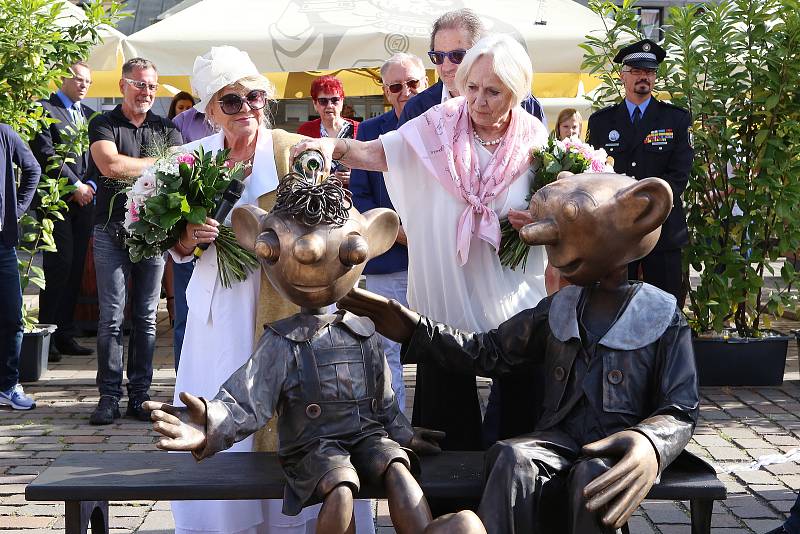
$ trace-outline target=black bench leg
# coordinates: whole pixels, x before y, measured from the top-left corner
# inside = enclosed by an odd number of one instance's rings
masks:
[[[109,530],[108,511],[108,501],[65,501],[65,534],[87,534],[90,523],[92,534],[108,534]]]
[[[692,534],[710,534],[711,529],[713,505],[714,501],[707,499],[694,499],[690,501],[691,525],[691,530]]]

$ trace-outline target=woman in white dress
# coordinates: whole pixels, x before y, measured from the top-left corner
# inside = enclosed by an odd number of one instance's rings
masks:
[[[408,279],[408,302],[412,308],[436,320],[470,331],[488,331],[523,309],[534,307],[545,295],[544,276],[546,257],[543,247],[532,247],[526,271],[503,268],[496,253],[500,240],[500,218],[507,218],[517,229],[529,221],[526,199],[532,185],[531,150],[547,141],[547,129],[518,105],[529,94],[533,68],[525,50],[515,41],[504,34],[482,38],[467,53],[455,77],[460,97],[450,99],[375,141],[361,142],[344,139],[308,140],[292,148],[293,155],[311,147],[322,151],[328,158],[342,161],[349,167],[383,172],[387,189],[408,237],[409,266]],[[418,365],[413,424],[446,431],[443,449],[482,449],[481,422],[474,377],[453,374],[431,364]]]
[[[232,47],[215,47],[207,54],[196,59],[192,79],[193,88],[203,98],[195,107],[220,128],[220,132],[184,146],[185,151],[190,152],[201,146],[212,153],[227,147],[230,163],[243,162],[245,166],[244,192],[237,204],[252,204],[268,210],[273,205],[279,180],[289,171],[289,147],[303,137],[280,130],[270,130],[265,113],[266,102],[274,95],[274,88],[259,72],[246,53]],[[279,296],[257,269],[246,280],[225,289],[218,280],[216,248],[212,245],[200,256],[187,289],[188,316],[184,342],[176,380],[174,402],[181,406],[178,392],[189,391],[207,398],[213,398],[224,381],[248,359],[265,323],[287,317],[299,310]],[[314,534],[319,506],[305,508],[299,516],[289,517],[281,514],[282,500],[250,501],[174,501],[171,505],[177,533],[248,533]],[[198,244],[213,242],[218,233],[217,226],[230,222],[207,219],[203,225],[188,224],[177,245],[169,252],[177,263],[188,261]],[[234,445],[228,451],[276,450],[274,433],[266,432],[260,437],[251,437]],[[374,533],[370,502],[360,500],[356,505],[356,516],[359,532]]]

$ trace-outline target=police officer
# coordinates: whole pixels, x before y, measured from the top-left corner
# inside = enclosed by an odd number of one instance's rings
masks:
[[[597,148],[604,148],[614,159],[614,171],[637,178],[659,177],[667,181],[672,188],[674,201],[673,208],[662,228],[661,236],[654,250],[647,256],[629,265],[629,278],[638,280],[640,267],[643,280],[672,294],[682,303],[685,297],[681,250],[688,242],[688,230],[681,196],[687,184],[692,164],[693,152],[689,139],[690,116],[687,110],[658,100],[652,96],[658,66],[666,55],[665,50],[648,38],[620,49],[613,61],[622,64],[621,77],[625,90],[625,99],[621,102],[598,111],[589,117],[587,142]]]

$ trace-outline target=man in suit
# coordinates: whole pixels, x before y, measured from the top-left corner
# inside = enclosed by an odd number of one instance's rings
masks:
[[[640,179],[656,176],[667,181],[673,190],[673,208],[662,229],[660,238],[652,253],[629,265],[629,278],[636,280],[641,279],[675,296],[680,304],[685,300],[686,289],[683,283],[683,273],[681,250],[688,242],[688,230],[682,202],[682,194],[687,184],[692,165],[693,151],[689,141],[690,115],[687,110],[658,100],[651,95],[656,78],[658,66],[666,55],[664,49],[648,38],[620,49],[614,61],[622,64],[621,78],[625,89],[624,101],[591,114],[588,123],[587,142],[597,148],[604,148],[614,160],[614,171]]]
[[[398,126],[420,115],[432,107],[450,98],[460,96],[455,86],[455,74],[466,53],[486,32],[481,19],[472,11],[466,8],[445,13],[434,22],[431,34],[431,49],[428,54],[438,74],[439,81],[424,91],[409,100],[398,120]],[[547,127],[546,120],[540,102],[531,95],[522,102],[522,106],[532,115],[539,119]]]
[[[48,116],[58,121],[43,129],[29,144],[43,171],[53,178],[65,178],[76,187],[68,199],[69,208],[64,214],[64,220],[55,220],[53,232],[57,252],[44,252],[43,263],[46,285],[40,296],[40,322],[58,325],[53,338],[53,344],[58,353],[51,354],[51,361],[58,361],[62,357],[58,354],[87,355],[93,353],[92,349],[79,345],[75,340],[73,317],[82,276],[87,248],[93,222],[95,185],[84,177],[88,164],[88,151],[72,155],[73,162],[63,163],[60,168],[47,170],[58,144],[67,142],[68,134],[67,129],[75,131],[84,126],[94,111],[81,103],[86,96],[92,82],[90,69],[86,63],[80,62],[70,66],[71,77],[63,78],[61,87],[47,99],[40,102]]]
[[[375,140],[382,134],[395,130],[400,116],[408,100],[428,85],[422,59],[406,53],[398,53],[389,58],[381,67],[382,84],[385,97],[392,107],[387,113],[360,123],[356,140],[363,141]],[[369,261],[364,270],[367,288],[373,292],[406,304],[408,276],[408,255],[405,232],[401,226],[397,239],[393,247],[385,253]],[[394,209],[385,186],[382,172],[352,169],[349,187],[352,193],[354,205],[361,213],[380,207]],[[400,408],[405,409],[405,399],[402,366],[400,362],[400,345],[383,337],[384,352],[392,373],[392,386]]]

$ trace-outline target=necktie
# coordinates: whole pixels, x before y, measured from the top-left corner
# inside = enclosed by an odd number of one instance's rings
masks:
[[[75,125],[80,125],[84,122],[84,118],[83,114],[80,109],[80,104],[76,103],[70,109],[72,120]]]
[[[641,118],[642,115],[641,110],[638,106],[636,106],[633,113],[632,118],[633,127],[638,128]]]

